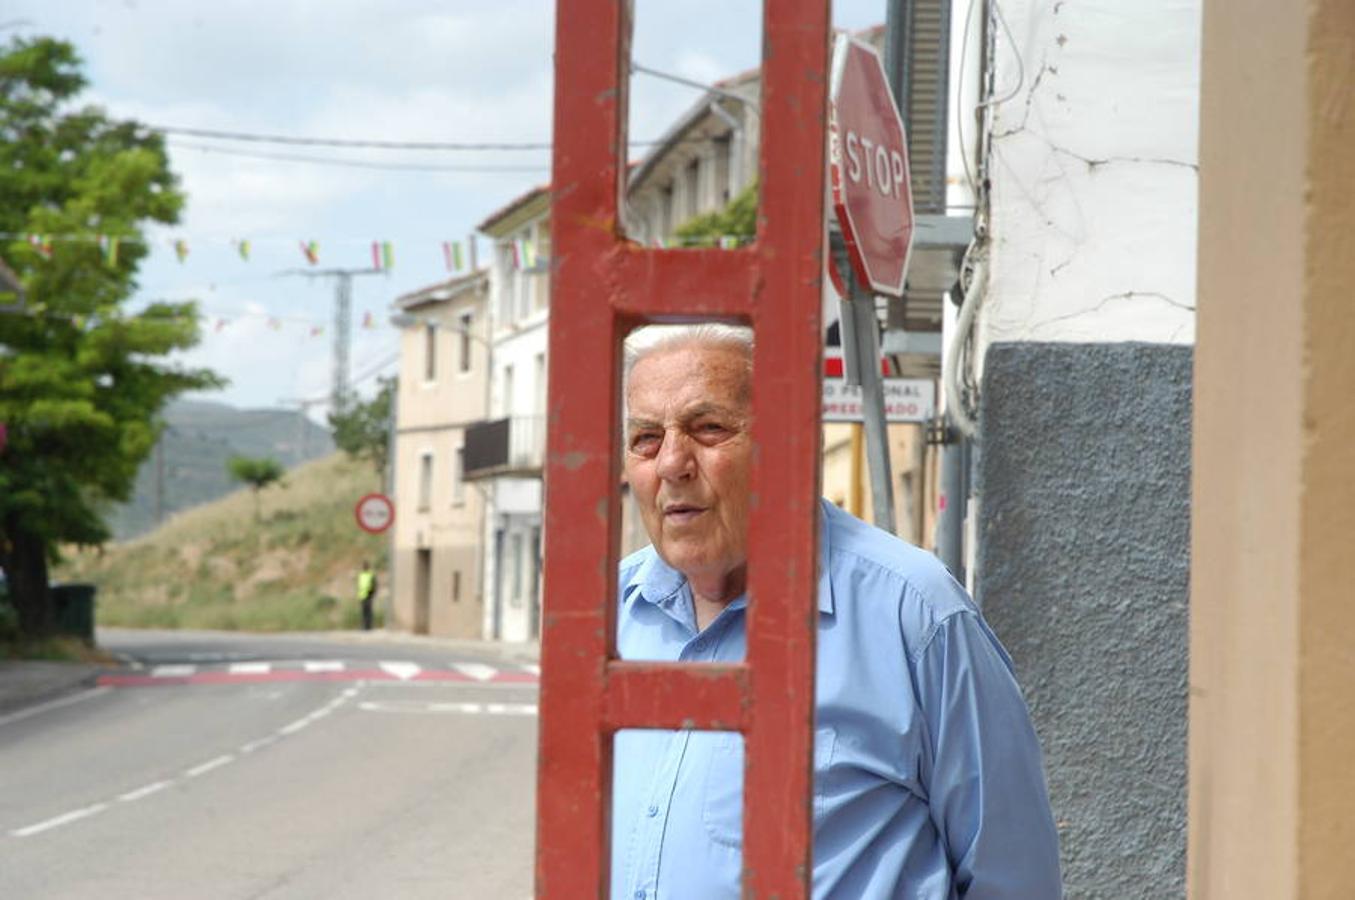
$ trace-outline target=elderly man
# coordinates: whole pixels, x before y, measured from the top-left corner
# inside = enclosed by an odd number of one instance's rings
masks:
[[[1057,844],[1037,741],[1007,655],[967,595],[932,556],[823,503],[821,521],[813,815],[815,897],[1046,900],[1061,896]],[[728,663],[744,658],[751,439],[751,337],[746,330],[703,326],[679,330],[633,355],[628,365],[624,471],[652,545],[626,558],[620,566],[618,649],[623,659]],[[616,736],[612,830],[612,897],[707,900],[740,896],[743,741],[738,733],[635,731]]]

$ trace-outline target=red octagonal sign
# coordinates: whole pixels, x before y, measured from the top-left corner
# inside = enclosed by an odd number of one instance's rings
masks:
[[[840,34],[834,50],[830,100],[830,167],[834,207],[857,277],[877,293],[900,297],[903,292],[914,225],[905,131],[877,50],[868,44]]]

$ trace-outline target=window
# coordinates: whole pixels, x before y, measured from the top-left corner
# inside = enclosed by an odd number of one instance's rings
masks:
[[[687,168],[685,180],[685,218],[689,219],[698,213],[700,201],[700,158],[698,157],[691,162]]]
[[[431,501],[433,478],[433,453],[424,451],[420,458],[418,505],[419,511],[425,511],[431,508]]]
[[[511,548],[511,597],[515,604],[520,604],[522,596],[523,578],[523,535],[519,532],[514,532],[510,538]]]
[[[471,368],[471,331],[473,320],[473,315],[470,311],[460,314],[458,327],[459,333],[459,372],[464,373],[469,372]]]
[[[454,570],[452,577],[452,602],[459,602],[461,598],[461,574],[460,570]]]
[[[525,320],[532,313],[532,289],[534,278],[527,272],[529,259],[525,248],[529,245],[534,246],[531,239],[531,229],[526,229],[518,233],[519,242],[524,249],[519,255],[516,285],[516,320]]]
[[[534,370],[535,377],[534,384],[534,398],[533,415],[538,416],[544,416],[546,409],[546,395],[547,381],[546,360],[544,352],[535,355]]]
[[[436,380],[436,340],[437,332],[436,325],[428,322],[425,326],[425,345],[424,349],[425,361],[425,381],[432,381]]]
[[[464,504],[464,447],[457,447],[455,454],[455,463],[452,475],[452,504],[458,506]]]

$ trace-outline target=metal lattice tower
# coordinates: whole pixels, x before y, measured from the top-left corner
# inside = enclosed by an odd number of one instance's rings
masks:
[[[341,408],[350,391],[350,357],[352,326],[352,280],[354,276],[384,274],[386,270],[377,268],[350,269],[332,268],[328,269],[290,269],[278,274],[287,275],[301,275],[309,278],[322,277],[331,277],[335,279],[331,386],[330,397],[331,409],[336,411]]]

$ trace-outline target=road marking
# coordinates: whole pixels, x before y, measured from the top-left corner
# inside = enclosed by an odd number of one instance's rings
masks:
[[[111,688],[103,686],[88,689],[79,693],[57,699],[35,706],[26,708],[0,717],[0,726],[51,710],[69,705],[98,696],[111,690]]]
[[[498,670],[494,667],[478,663],[452,663],[453,668],[469,677],[478,681],[487,681],[498,674]]]
[[[118,797],[118,801],[129,802],[134,801],[158,792],[170,786],[174,782],[170,781],[158,781],[123,794]]]
[[[533,716],[538,714],[537,704],[519,703],[435,702],[409,701],[394,701],[367,701],[359,704],[359,709],[372,712],[417,713],[445,713],[475,715],[485,714],[494,715]]]
[[[421,667],[417,664],[409,662],[389,661],[383,661],[379,663],[380,669],[399,680],[408,681],[420,673]]]
[[[151,667],[150,674],[154,678],[173,677],[184,677],[193,675],[197,670],[197,665],[175,664],[167,664]]]
[[[533,664],[523,664],[522,668],[531,674],[540,677],[540,669],[539,665]]]
[[[268,662],[238,662],[230,664],[228,671],[233,674],[266,674],[271,670],[272,664]]]
[[[26,837],[97,814],[108,808],[108,803],[99,803],[94,805],[63,814],[39,823],[12,831],[11,834],[16,837]]]
[[[314,660],[308,660],[303,663],[304,671],[309,673],[324,672],[332,672],[343,671],[344,667],[344,663],[339,661],[327,660],[316,661]]]
[[[232,754],[224,754],[198,766],[189,769],[184,772],[185,776],[191,778],[199,776],[220,767],[233,762],[236,757]]]
[[[279,739],[277,735],[268,735],[268,736],[248,742],[238,749],[241,754],[248,754],[274,743]]]

